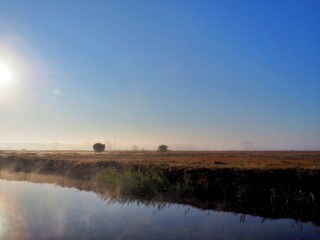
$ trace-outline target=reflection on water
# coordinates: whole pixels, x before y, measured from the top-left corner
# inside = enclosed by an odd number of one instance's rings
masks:
[[[94,192],[82,191],[75,188],[68,188],[47,184],[32,183],[24,181],[0,180],[0,239],[137,239],[272,239],[320,239],[318,227],[311,223],[301,223],[288,219],[282,219],[272,220],[250,215],[236,214],[229,212],[225,212],[202,210],[185,205],[177,204],[156,203],[142,204],[137,201],[125,202],[111,200],[106,196],[102,197]]]

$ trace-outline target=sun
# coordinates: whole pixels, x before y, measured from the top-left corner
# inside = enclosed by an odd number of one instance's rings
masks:
[[[12,73],[10,69],[6,64],[0,63],[0,87],[2,84],[2,86],[6,85],[12,81]]]

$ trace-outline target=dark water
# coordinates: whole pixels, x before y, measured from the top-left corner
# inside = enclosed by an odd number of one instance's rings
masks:
[[[47,184],[32,183],[24,181],[16,181],[0,180],[0,239],[6,240],[11,239],[320,239],[320,229],[312,223],[302,223],[289,219],[265,219],[257,216],[237,214],[230,212],[203,210],[185,205],[160,203],[142,204],[138,202],[120,202],[108,200],[108,196],[103,198],[99,195],[93,192],[80,191],[75,188],[68,188]]]

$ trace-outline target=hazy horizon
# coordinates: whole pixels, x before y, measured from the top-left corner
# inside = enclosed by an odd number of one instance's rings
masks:
[[[11,149],[28,143],[41,144],[89,145],[95,142],[116,142],[121,149],[130,149],[133,144],[146,149],[154,149],[161,144],[166,144],[173,149],[212,150],[245,150],[244,142],[250,142],[250,148],[257,150],[320,150],[320,1],[270,1],[266,2],[244,1],[90,1],[32,1],[0,1],[0,150],[11,144]]]
[[[169,146],[169,150],[180,151],[320,151],[320,148],[309,149],[305,148],[287,148],[279,146],[267,148],[268,147],[258,146],[254,145],[254,143],[246,141],[232,147],[228,148],[224,146],[216,146],[208,144],[207,145],[185,144],[166,143],[144,144],[124,144],[120,142],[97,141],[106,145],[106,151],[131,150],[138,151],[142,150],[153,151],[157,150],[160,144],[165,144]],[[29,143],[25,142],[19,143],[8,143],[0,142],[0,150],[11,150],[15,151],[18,150],[37,151],[46,150],[50,151],[69,150],[77,150],[92,151],[94,142],[90,143],[86,142],[82,143],[74,143],[52,142],[39,142]]]

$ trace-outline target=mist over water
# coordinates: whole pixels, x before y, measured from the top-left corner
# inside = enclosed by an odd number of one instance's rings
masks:
[[[315,239],[320,237],[319,228],[309,222],[303,223],[288,219],[267,219],[256,216],[222,211],[204,210],[181,204],[172,204],[164,202],[142,202],[138,199],[130,201],[117,200],[106,195],[102,195],[89,191],[81,191],[76,188],[68,188],[46,183],[33,183],[25,181],[0,180],[1,191],[0,196],[0,239],[106,239],[219,239],[292,239],[296,238],[307,239]]]

